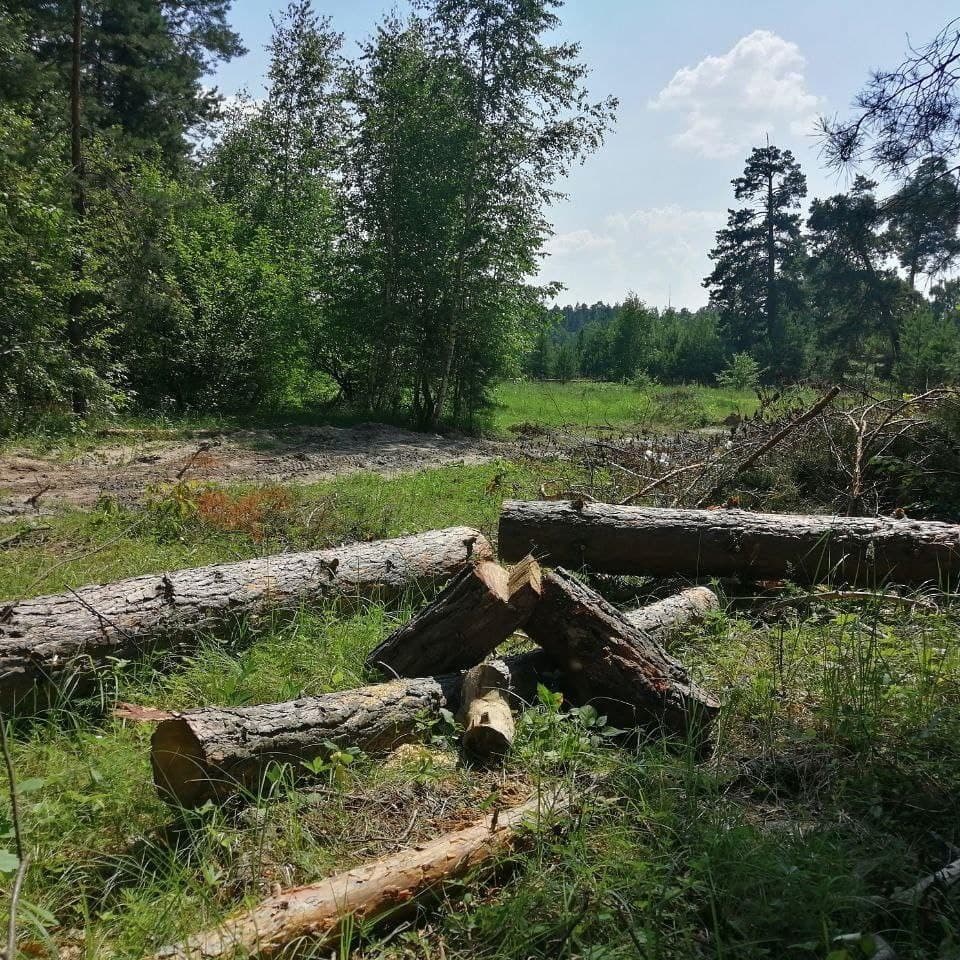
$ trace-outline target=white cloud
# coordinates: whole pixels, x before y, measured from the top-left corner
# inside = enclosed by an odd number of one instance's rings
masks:
[[[566,256],[565,255],[581,253],[585,251],[607,248],[612,245],[612,239],[606,236],[600,235],[587,228],[566,233],[554,235],[549,242],[547,248],[550,255]]]
[[[701,282],[711,266],[706,255],[713,245],[716,231],[725,221],[725,211],[683,209],[675,204],[608,215],[601,228],[577,230],[555,236],[547,249],[551,255],[541,271],[544,279],[561,278],[569,288],[559,298],[591,302],[601,299],[619,299],[630,290],[652,305],[664,306],[670,301],[676,306],[698,307],[707,301]]]
[[[758,30],[740,39],[725,55],[706,57],[694,66],[681,68],[649,104],[653,110],[680,112],[684,117],[684,129],[671,139],[675,146],[712,158],[733,156],[758,143],[765,134],[803,136],[812,132],[818,114],[822,111],[823,101],[807,89],[805,74],[806,61],[798,46],[769,31]]]

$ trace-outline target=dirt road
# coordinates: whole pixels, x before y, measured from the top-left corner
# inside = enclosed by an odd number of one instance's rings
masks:
[[[103,495],[127,502],[139,500],[151,485],[176,480],[181,471],[189,479],[216,482],[289,483],[306,484],[354,472],[373,472],[390,475],[453,463],[483,463],[503,453],[505,445],[470,437],[433,435],[373,423],[344,428],[323,426],[246,430],[186,439],[144,439],[136,434],[105,438],[104,445],[68,460],[42,457],[26,451],[10,451],[0,457],[0,519],[44,512],[63,506],[90,507]]]

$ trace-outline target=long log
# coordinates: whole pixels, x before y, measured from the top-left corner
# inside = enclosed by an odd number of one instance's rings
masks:
[[[609,573],[690,577],[714,576],[753,579],[789,579],[800,582],[835,581],[874,587],[882,582],[955,584],[960,570],[960,525],[903,519],[763,514],[737,510],[658,509],[590,503],[505,501],[499,523],[499,551],[506,561],[532,553],[545,562]]]
[[[427,589],[444,582],[470,562],[487,560],[493,555],[488,541],[477,531],[463,526],[395,539],[360,543],[314,552],[288,554],[133,578],[110,584],[88,586],[68,593],[23,600],[0,608],[0,709],[8,711],[22,698],[31,697],[41,685],[52,684],[63,692],[83,687],[99,669],[118,659],[136,659],[153,647],[190,642],[204,632],[221,629],[244,617],[270,609],[320,603],[334,597],[388,597],[414,585]]]
[[[544,577],[542,599],[524,628],[560,668],[575,698],[582,703],[592,703],[618,727],[651,726],[677,734],[699,747],[706,743],[712,722],[719,710],[719,702],[691,679],[686,669],[666,653],[654,634],[639,629],[623,614],[567,571],[558,568]]]
[[[369,654],[366,664],[390,676],[413,677],[468,668],[478,663],[522,625],[539,599],[541,575],[538,564],[530,558],[525,559],[509,572],[494,562],[482,562],[463,569],[432,602],[427,605],[414,617],[392,633]]]
[[[415,905],[416,898],[453,879],[459,878],[497,856],[515,850],[532,839],[533,832],[568,810],[569,802],[563,793],[536,795],[521,804],[494,816],[486,816],[467,827],[315,883],[286,890],[233,917],[215,929],[192,936],[182,943],[159,951],[153,960],[210,960],[240,956],[274,957],[294,942],[307,938],[315,952],[339,943],[341,925],[349,917],[354,922],[371,922],[388,913],[393,920]]]

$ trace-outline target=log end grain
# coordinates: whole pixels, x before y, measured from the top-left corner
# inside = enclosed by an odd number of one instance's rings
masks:
[[[151,762],[155,784],[159,794],[167,801],[188,808],[195,808],[216,794],[216,781],[205,759],[203,747],[184,718],[173,718],[159,723],[151,739]]]

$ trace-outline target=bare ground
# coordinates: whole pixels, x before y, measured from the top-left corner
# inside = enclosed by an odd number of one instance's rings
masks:
[[[476,464],[501,456],[507,445],[470,437],[420,433],[372,422],[352,427],[317,426],[243,430],[187,439],[147,439],[135,432],[105,438],[104,445],[68,460],[41,457],[29,451],[10,450],[0,457],[0,519],[45,512],[58,507],[90,507],[103,495],[127,502],[139,500],[152,485],[176,481],[179,477],[223,483],[234,482],[307,484],[349,473],[368,472],[391,475],[454,463]]]

